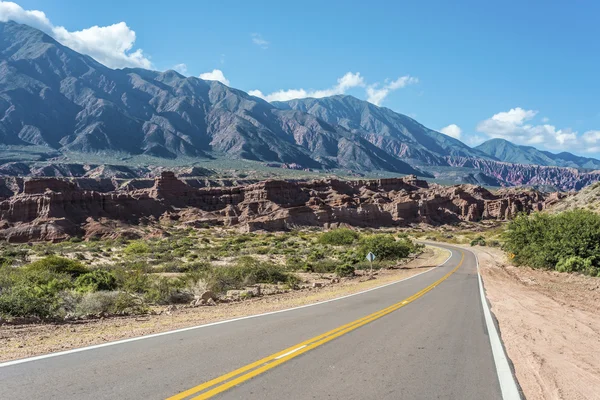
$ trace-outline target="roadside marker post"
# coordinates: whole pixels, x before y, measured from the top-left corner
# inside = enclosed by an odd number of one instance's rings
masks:
[[[373,275],[373,270],[372,263],[375,258],[375,255],[371,252],[369,252],[366,257],[370,264],[370,277],[374,276]]]

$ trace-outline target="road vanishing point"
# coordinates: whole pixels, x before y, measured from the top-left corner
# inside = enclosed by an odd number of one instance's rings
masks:
[[[511,400],[520,398],[520,394],[486,301],[475,254],[466,249],[439,244],[451,253],[442,265],[402,281],[337,299],[297,308],[242,318],[4,363],[0,365],[0,399],[6,399],[347,399],[438,399]]]

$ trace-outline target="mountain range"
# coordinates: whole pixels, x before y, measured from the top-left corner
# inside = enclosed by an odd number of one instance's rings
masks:
[[[270,103],[219,82],[184,76],[172,70],[161,72],[139,69],[111,69],[62,45],[44,33],[26,25],[0,22],[0,145],[47,148],[49,152],[109,155],[146,155],[161,160],[185,156],[205,161],[212,158],[243,159],[267,162],[292,163],[313,169],[341,169],[360,172],[377,171],[456,179],[463,182],[502,185],[527,184],[531,182],[515,182],[511,174],[495,172],[508,168],[532,170],[526,164],[555,168],[541,184],[554,185],[565,178],[555,179],[555,175],[569,174],[576,182],[593,181],[595,176],[563,168],[600,169],[600,161],[567,153],[555,154],[493,138],[473,149],[460,141],[428,128],[409,117],[351,96],[341,95],[317,99],[310,98]]]
[[[573,168],[596,169],[600,169],[600,160],[578,156],[568,152],[563,152],[556,154],[546,151],[537,150],[535,147],[518,145],[506,140],[497,138],[489,140],[474,148],[490,156],[506,162],[521,164],[530,164],[546,166],[571,167]]]

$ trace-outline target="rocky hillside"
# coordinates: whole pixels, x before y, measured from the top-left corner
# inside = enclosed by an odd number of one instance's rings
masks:
[[[446,156],[475,157],[490,158],[487,154],[471,148],[460,141],[425,127],[413,119],[383,107],[379,107],[351,96],[333,96],[328,98],[315,99],[311,98],[293,100],[285,102],[273,102],[277,107],[305,112],[315,116],[333,125],[339,125],[364,138],[381,149],[402,159],[429,165],[447,165]]]
[[[598,182],[586,187],[577,193],[571,193],[552,205],[551,211],[557,212],[578,209],[585,209],[600,213],[600,184]]]
[[[600,160],[584,157],[577,156],[571,153],[563,152],[556,154],[549,152],[539,150],[531,146],[524,146],[518,145],[503,139],[490,139],[475,148],[484,153],[501,161],[520,164],[530,164],[544,166],[552,166],[591,169],[600,169]]]
[[[13,242],[25,242],[39,240],[63,240],[73,236],[90,237],[116,236],[115,224],[150,225],[159,221],[196,226],[216,225],[237,226],[245,230],[285,230],[303,226],[329,227],[344,224],[361,227],[406,226],[413,224],[456,224],[463,221],[504,220],[518,213],[544,209],[546,195],[533,190],[504,190],[495,194],[478,186],[464,185],[445,187],[428,183],[413,176],[391,179],[356,181],[324,180],[296,182],[272,180],[237,187],[199,188],[179,179],[171,172],[166,171],[149,184],[132,182],[124,187],[111,186],[112,180],[75,179],[71,180],[51,178],[23,180],[19,178],[5,178],[0,186],[0,238]]]
[[[24,25],[9,22],[0,24],[0,144],[11,145],[37,145],[65,151],[119,154],[144,154],[164,158],[172,158],[181,155],[200,158],[212,157],[207,152],[218,152],[230,157],[299,164],[311,168],[342,168],[354,170],[382,170],[401,173],[418,173],[411,166],[375,146],[360,136],[338,126],[334,126],[309,114],[291,110],[282,110],[260,99],[217,82],[185,77],[173,71],[159,72],[137,69],[112,70],[85,56],[72,51],[38,30]]]
[[[477,158],[455,157],[447,158],[449,164],[454,167],[474,169],[480,171],[488,177],[492,177],[505,186],[524,186],[547,187],[563,191],[578,190],[590,184],[600,180],[600,171],[593,171],[587,172],[572,168],[519,164],[515,164]]]

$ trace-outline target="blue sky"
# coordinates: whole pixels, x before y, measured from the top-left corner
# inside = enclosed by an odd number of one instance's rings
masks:
[[[268,99],[337,93],[351,94],[413,117],[430,128],[447,132],[472,145],[491,137],[502,137],[517,142],[555,151],[565,150],[596,157],[600,155],[600,42],[597,28],[600,3],[552,1],[416,1],[412,2],[348,1],[222,1],[218,2],[182,1],[159,2],[127,0],[82,1],[68,0],[22,0],[16,5],[0,2],[0,20],[13,19],[29,22],[51,33],[60,41],[115,67],[131,63],[162,70],[185,64],[186,74],[224,80],[231,86],[263,96]],[[39,13],[25,13],[29,10],[41,10],[47,19],[42,21]],[[111,27],[106,29],[88,30],[92,26]]]

